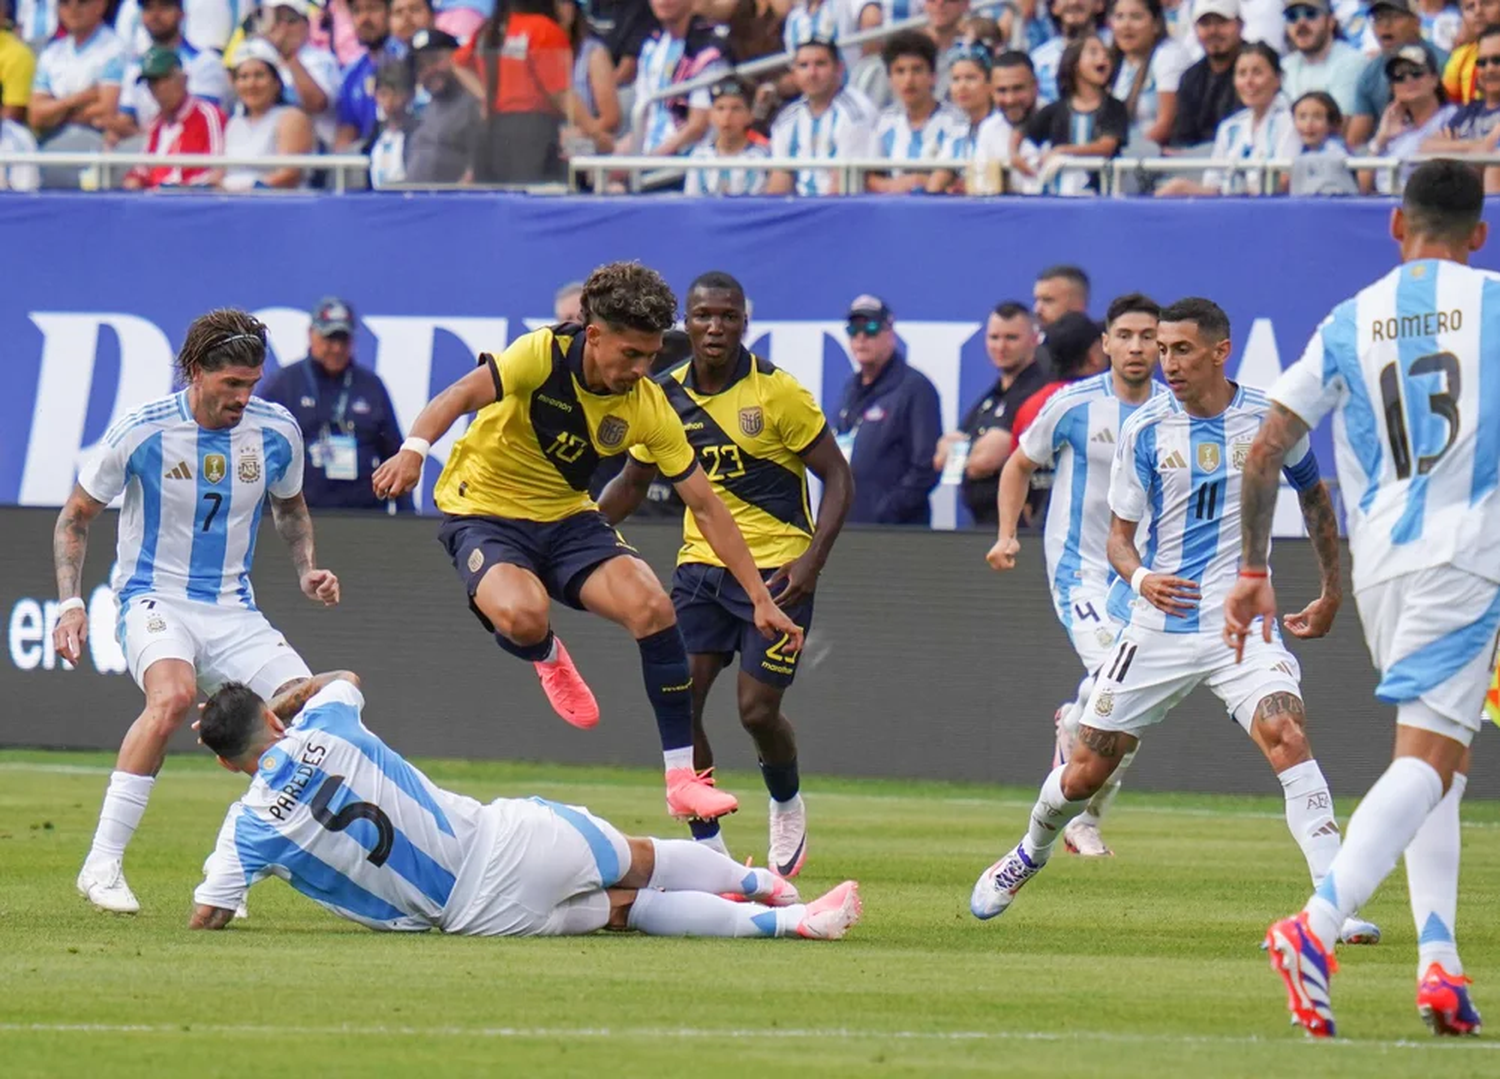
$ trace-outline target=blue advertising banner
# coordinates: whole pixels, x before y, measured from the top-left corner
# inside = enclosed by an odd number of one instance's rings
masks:
[[[554,291],[609,259],[637,258],[661,270],[679,291],[702,270],[725,269],[742,279],[753,303],[753,346],[807,384],[831,412],[851,371],[842,318],[852,297],[872,291],[889,301],[910,360],[934,379],[948,426],[996,377],[984,350],[983,322],[998,300],[1029,300],[1035,274],[1052,263],[1076,263],[1093,277],[1096,316],[1115,294],[1140,289],[1166,303],[1190,294],[1211,296],[1231,314],[1236,342],[1230,369],[1249,384],[1266,385],[1291,361],[1332,306],[1386,271],[1398,255],[1387,231],[1390,205],[1381,201],[1205,200],[1189,201],[875,199],[769,200],[546,198],[482,194],[257,198],[55,195],[0,198],[0,227],[10,271],[0,289],[0,354],[7,381],[0,403],[0,504],[58,505],[71,489],[79,462],[117,416],[172,387],[171,359],[191,318],[215,306],[254,310],[270,327],[278,363],[305,356],[308,309],[325,293],[347,298],[360,318],[355,356],[385,379],[404,429],[432,394],[463,374],[480,350],[496,350],[529,327],[549,323]],[[954,523],[952,491],[934,495],[936,521]],[[423,494],[428,495],[452,436],[436,447]],[[1326,429],[1318,442],[1326,473],[1332,473]]]

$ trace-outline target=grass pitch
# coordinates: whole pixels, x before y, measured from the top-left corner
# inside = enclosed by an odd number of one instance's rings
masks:
[[[1500,1041],[1432,1042],[1414,1014],[1415,939],[1399,870],[1366,911],[1386,932],[1380,947],[1343,950],[1334,992],[1343,1039],[1314,1045],[1288,1026],[1280,988],[1257,945],[1268,921],[1299,906],[1308,887],[1300,854],[1283,826],[1280,799],[1124,795],[1106,832],[1119,857],[1089,862],[1061,854],[1001,920],[981,925],[966,910],[972,880],[1022,829],[1034,792],[954,785],[810,779],[811,856],[799,886],[810,895],[848,876],[861,880],[867,918],[844,942],[664,940],[624,936],[522,941],[372,933],[327,914],[276,880],[251,891],[251,919],[219,934],[186,931],[190,897],[226,806],[245,784],[202,757],[170,759],[126,864],[144,913],[132,919],[97,914],[74,892],[73,879],[90,840],[111,760],[103,755],[0,752],[0,1075],[197,1076],[316,1071],[319,1075],[698,1076],[702,1075],[1079,1076],[1500,1076]],[[640,771],[422,761],[434,781],[482,799],[533,793],[588,806],[630,833],[679,834],[664,814],[658,775]],[[1500,803],[1469,803],[1466,818],[1460,937],[1480,1007],[1500,1016]],[[764,859],[765,807],[757,776],[730,773],[722,779],[747,805],[725,828],[735,853]]]

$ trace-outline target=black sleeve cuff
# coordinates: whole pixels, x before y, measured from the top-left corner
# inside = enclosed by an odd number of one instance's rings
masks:
[[[803,447],[794,451],[799,456],[804,456],[811,451],[829,434],[830,430],[829,425],[825,422],[816,435]]]
[[[693,473],[698,467],[698,463],[695,456],[688,466],[678,474],[672,475],[667,475],[663,474],[663,479],[668,483],[674,485],[683,480]]]
[[[497,362],[493,354],[486,352],[479,355],[477,363],[487,365],[494,384],[496,400],[500,400],[504,396],[502,381]]]

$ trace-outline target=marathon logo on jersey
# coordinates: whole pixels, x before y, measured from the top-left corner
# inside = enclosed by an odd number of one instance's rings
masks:
[[[759,407],[750,407],[739,410],[739,425],[743,434],[751,437],[758,436],[764,429],[763,409]]]
[[[214,485],[221,482],[227,473],[227,460],[223,454],[212,453],[205,456],[202,471],[204,478]]]
[[[1199,467],[1202,472],[1211,473],[1217,471],[1221,462],[1221,453],[1220,448],[1217,444],[1209,443],[1203,443],[1198,446],[1197,453],[1197,459]]]
[[[619,447],[624,441],[629,428],[628,421],[615,416],[606,416],[600,423],[597,430],[597,440],[602,447],[612,449]]]
[[[271,816],[282,822],[299,806],[302,797],[314,780],[321,774],[320,769],[327,753],[327,746],[319,744],[307,744],[291,776],[280,787],[276,801],[267,809]],[[260,768],[270,776],[276,774],[286,762],[285,758],[274,752],[269,752],[262,759]]]
[[[1248,456],[1252,443],[1248,441],[1241,441],[1233,444],[1231,448],[1231,462],[1233,469],[1242,471],[1248,460]]]
[[[574,407],[569,403],[543,393],[536,393],[535,398],[545,404],[565,412],[571,413]]]
[[[237,473],[239,481],[246,484],[254,484],[260,480],[262,473],[261,461],[258,455],[251,449],[246,448],[241,454],[238,461]]]

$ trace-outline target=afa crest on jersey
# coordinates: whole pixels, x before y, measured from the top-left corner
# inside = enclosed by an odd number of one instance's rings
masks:
[[[260,480],[262,473],[262,466],[259,456],[252,450],[247,450],[239,456],[237,471],[239,481],[248,484],[253,484]]]
[[[764,416],[762,407],[750,407],[741,409],[738,414],[740,430],[747,436],[753,437],[759,435],[764,429]]]
[[[222,481],[227,473],[227,461],[225,455],[218,453],[211,453],[204,456],[202,471],[204,478],[214,485]]]
[[[600,423],[597,430],[598,441],[601,446],[612,449],[620,446],[623,442],[629,427],[628,421],[615,416],[606,416]]]
[[[1252,443],[1248,441],[1241,441],[1233,444],[1231,448],[1231,465],[1236,470],[1243,470],[1248,460],[1248,456]]]
[[[1106,689],[1099,692],[1097,696],[1094,709],[1097,714],[1102,717],[1107,717],[1113,712],[1114,706],[1114,695],[1112,691]]]

